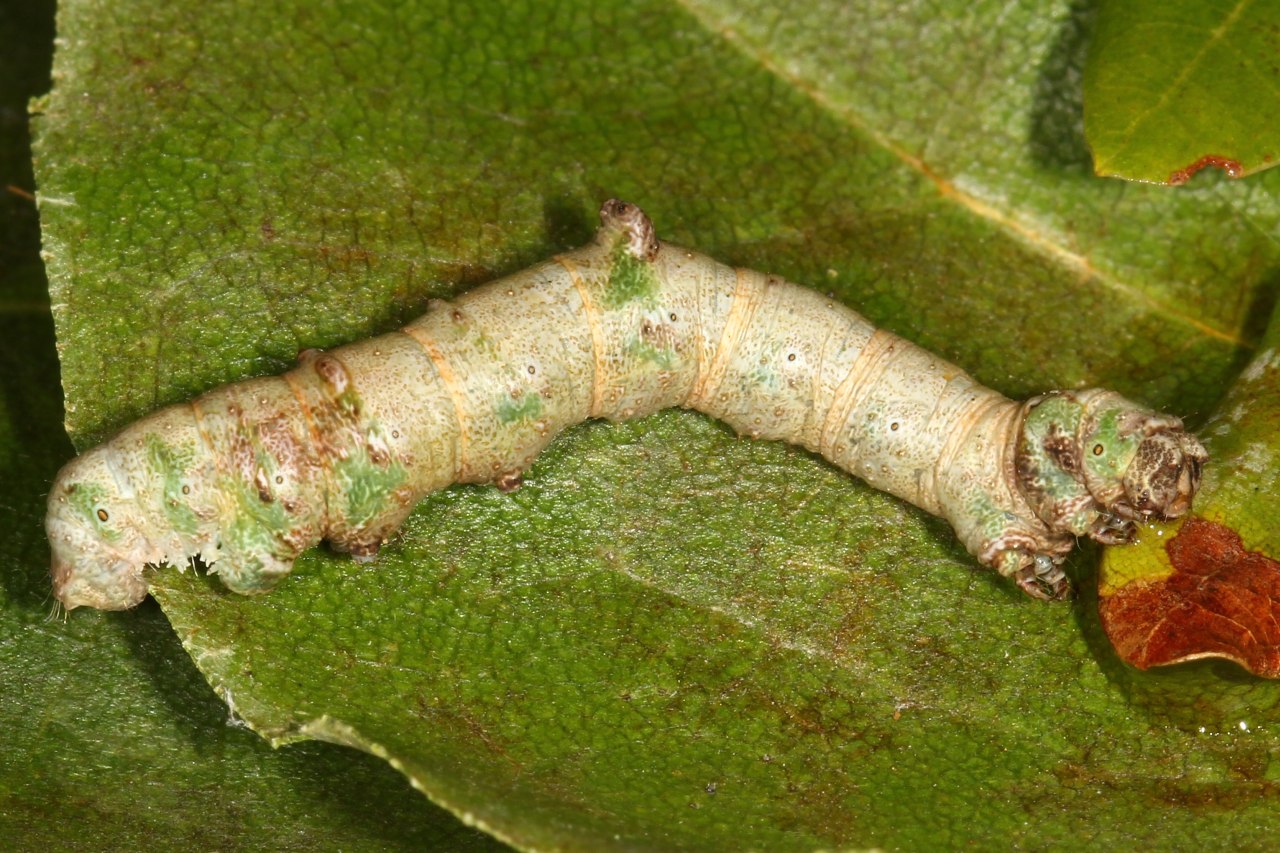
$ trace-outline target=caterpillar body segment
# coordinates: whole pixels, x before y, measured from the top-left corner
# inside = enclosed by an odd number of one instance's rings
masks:
[[[433,307],[402,330],[326,352],[306,351],[288,374],[239,382],[150,415],[64,466],[51,490],[47,520],[55,594],[64,607],[128,608],[146,596],[145,565],[201,559],[235,592],[266,592],[289,572],[298,554],[324,540],[358,558],[371,558],[424,495],[458,481],[517,486],[520,474],[561,430],[591,417],[622,421],[674,406],[697,409],[726,422],[743,435],[800,444],[868,482],[948,520],[969,552],[1038,598],[1062,598],[1070,589],[1060,564],[1079,535],[1116,543],[1131,537],[1134,519],[1185,513],[1197,487],[1206,452],[1177,419],[1148,411],[1107,390],[1061,391],[1018,404],[983,386],[956,367],[881,329],[829,298],[766,274],[727,267],[705,256],[657,241],[648,217],[633,205],[611,199],[602,207],[600,229],[593,243]]]

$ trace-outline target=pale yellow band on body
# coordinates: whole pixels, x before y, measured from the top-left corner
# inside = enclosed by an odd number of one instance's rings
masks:
[[[735,289],[730,309],[713,357],[704,371],[701,361],[698,376],[685,402],[684,406],[699,409],[703,403],[710,404],[718,391],[739,344],[747,332],[760,305],[764,300],[765,288],[750,280],[749,276],[760,275],[737,267],[735,271]]]
[[[591,407],[589,413],[591,417],[600,417],[604,409],[604,396],[606,380],[604,373],[604,356],[607,351],[601,311],[575,264],[567,257],[558,255],[553,258],[566,270],[583,304],[592,339],[593,353],[593,382]]]
[[[468,421],[465,413],[468,405],[460,389],[459,381],[449,362],[432,339],[413,326],[409,326],[399,330],[414,340],[422,347],[445,386],[454,405],[457,425],[457,454],[454,477],[455,481],[467,481]]]
[[[988,417],[992,409],[1008,405],[1008,400],[990,393],[976,393],[982,390],[975,387],[976,399],[972,402],[958,415],[952,414],[951,422],[947,427],[946,437],[933,467],[935,480],[945,474],[951,467],[973,428]],[[935,484],[930,482],[926,491],[932,492]]]
[[[829,459],[834,459],[843,453],[837,453],[836,445],[853,407],[860,401],[865,390],[878,380],[888,363],[888,359],[900,337],[878,328],[859,352],[847,374],[836,390],[821,431],[819,452]]]

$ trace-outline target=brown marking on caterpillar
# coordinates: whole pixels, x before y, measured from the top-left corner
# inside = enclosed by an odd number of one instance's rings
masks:
[[[387,465],[391,459],[389,450],[384,441],[375,435],[371,435],[366,443],[366,449],[369,455],[370,460],[376,465],[383,466]]]
[[[1142,517],[1166,513],[1180,515],[1189,510],[1192,498],[1199,486],[1203,461],[1197,456],[1185,453],[1176,436],[1157,434],[1150,436],[1140,444],[1136,455],[1125,476],[1126,489],[1130,495],[1129,506]]]
[[[270,503],[275,500],[271,492],[270,485],[266,471],[260,465],[255,472],[253,481],[257,491],[259,499],[264,503]]]
[[[661,323],[656,324],[646,318],[641,324],[641,338],[655,348],[661,350],[678,348],[676,332],[669,326]]]
[[[350,378],[344,366],[335,358],[330,355],[321,353],[314,359],[313,366],[316,372],[326,383],[335,397],[339,397],[345,394],[350,384]]]
[[[267,417],[255,426],[259,445],[275,459],[283,470],[294,471],[310,462],[308,450],[299,444],[291,423],[292,418],[288,413],[278,412],[274,415]],[[277,485],[283,485],[285,479],[278,474],[275,479]]]
[[[1068,435],[1059,427],[1055,426],[1046,437],[1043,443],[1045,451],[1063,471],[1073,476],[1078,476],[1082,469],[1078,446],[1074,437]]]
[[[656,259],[660,246],[654,227],[650,219],[639,207],[617,199],[611,199],[603,205],[600,214],[602,223],[606,228],[613,226],[622,229],[627,236],[629,252],[636,258],[651,262]]]
[[[297,405],[302,418],[307,428],[307,432],[311,442],[311,447],[318,450],[324,446],[325,440],[318,426],[315,416],[303,390],[296,379],[287,372],[283,377]],[[315,351],[311,350],[304,350],[299,356],[300,363],[306,354]]]
[[[352,542],[347,545],[346,552],[358,559],[370,560],[377,556],[381,543],[379,542]]]

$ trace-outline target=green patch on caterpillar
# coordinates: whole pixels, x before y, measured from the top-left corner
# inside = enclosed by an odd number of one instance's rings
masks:
[[[625,242],[621,242],[612,255],[610,272],[603,302],[608,308],[618,308],[633,300],[648,305],[654,304],[658,291],[658,284],[652,264],[631,254]]]
[[[541,398],[535,394],[521,393],[517,398],[505,397],[499,400],[496,408],[499,419],[505,424],[509,424],[536,418],[542,413],[543,407]]]

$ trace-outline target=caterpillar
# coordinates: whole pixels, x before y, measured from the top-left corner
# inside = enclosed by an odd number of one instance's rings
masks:
[[[359,559],[372,559],[422,496],[453,483],[489,483],[511,490],[534,458],[562,429],[591,417],[620,421],[675,406],[700,410],[749,437],[797,443],[871,484],[949,521],[969,553],[1039,599],[1061,599],[1071,591],[1061,564],[1079,536],[1117,544],[1132,539],[1136,519],[1179,516],[1189,508],[1207,455],[1178,418],[1152,412],[1107,390],[1056,391],[1019,403],[980,385],[962,370],[871,323],[833,299],[770,275],[731,267],[657,239],[648,216],[632,203],[608,200],[594,242],[448,301],[434,301],[426,314],[399,331],[325,352],[307,349],[287,374],[234,383],[147,416],[64,466],[49,493],[47,522],[54,593],[63,607],[129,608],[146,597],[145,566],[202,560],[235,593],[265,593],[289,573],[298,554],[324,540]]]

